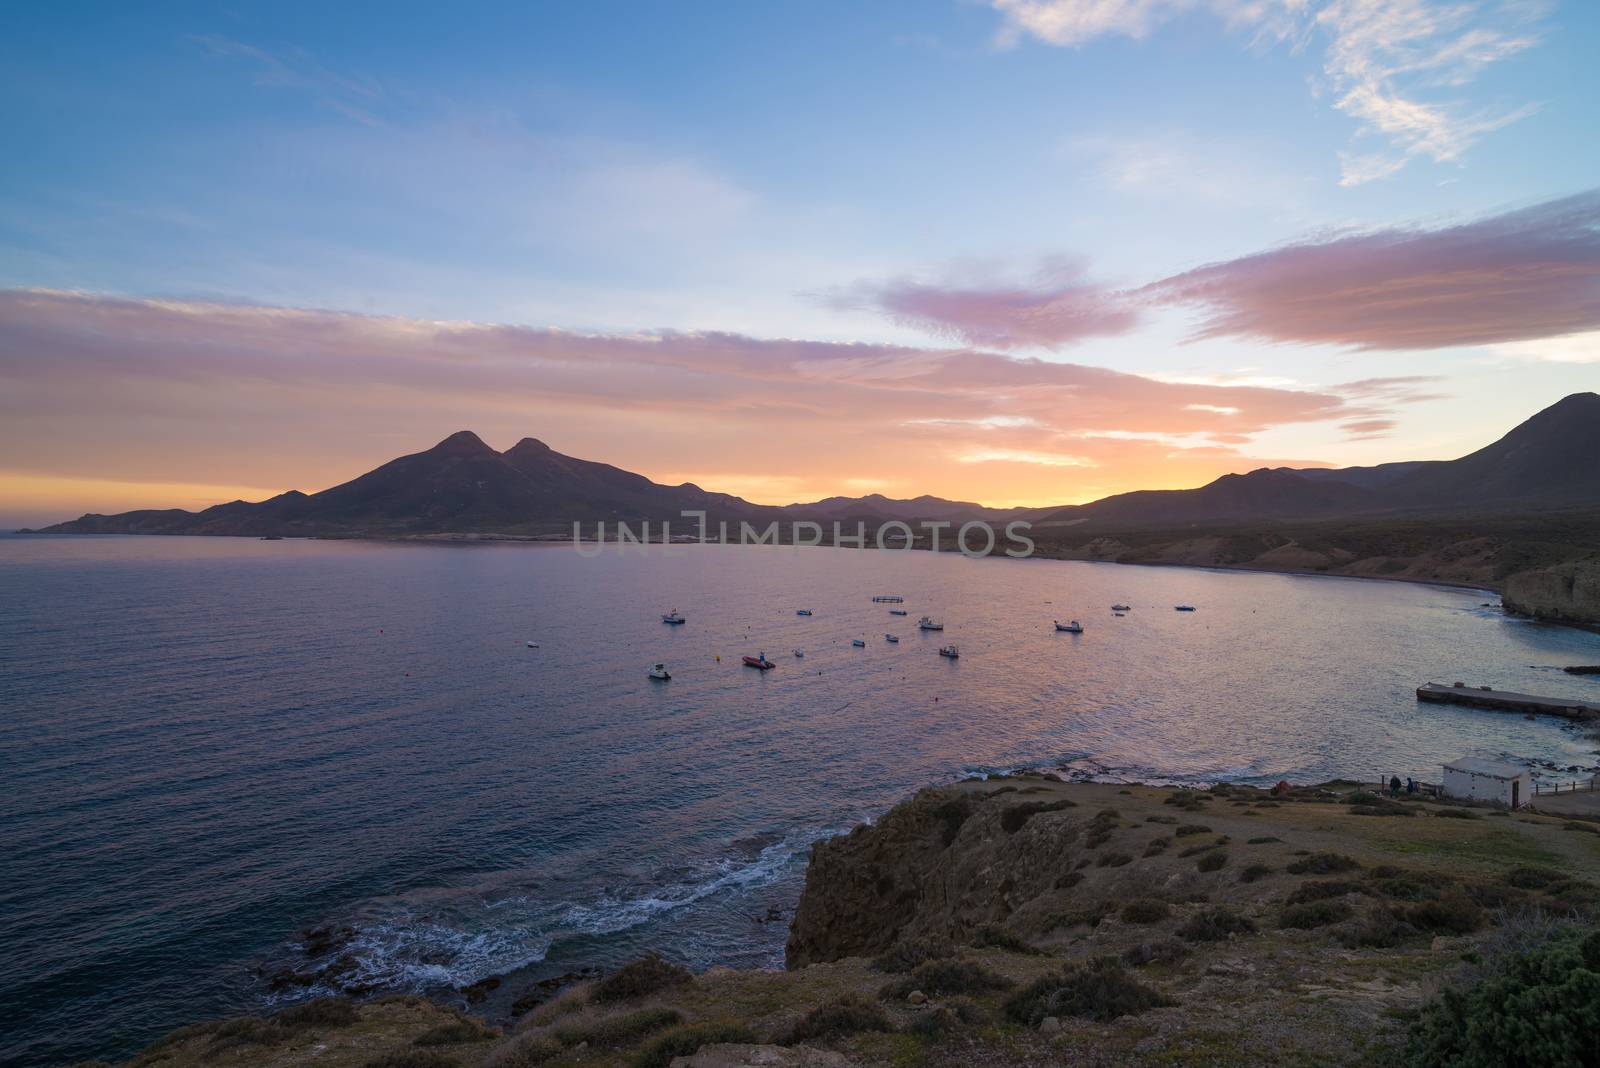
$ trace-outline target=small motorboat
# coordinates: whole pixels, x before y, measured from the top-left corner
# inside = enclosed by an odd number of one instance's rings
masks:
[[[908,614],[907,610],[901,609],[889,609],[889,614],[897,616],[905,616]]]
[[[800,609],[796,611],[796,616],[804,616],[808,617],[813,615],[813,611],[809,609]]]
[[[854,639],[851,643],[853,647],[864,648],[866,644],[864,639]]]
[[[1084,628],[1079,621],[1073,620],[1065,623],[1058,620],[1054,622],[1055,631],[1079,634],[1083,633]]]
[[[765,658],[764,653],[761,653],[754,657],[746,655],[742,658],[745,666],[756,668],[763,671],[774,668],[777,665]]]
[[[802,650],[798,649],[794,649],[793,652],[794,657],[799,658],[803,658],[805,654]]]
[[[959,658],[959,651],[957,645],[952,644],[941,646],[937,652],[940,656],[952,659]]]
[[[943,631],[944,625],[940,622],[936,621],[930,617],[925,615],[920,618],[917,624],[920,629],[926,631]]]
[[[884,633],[885,640],[890,643],[898,643],[900,639],[896,635],[889,633]]]
[[[682,616],[675,610],[661,616],[662,623],[676,625],[686,623],[686,619]]]
[[[667,669],[665,664],[658,662],[652,666],[648,673],[649,678],[656,680],[670,680],[671,676]]]
[[[873,602],[878,603],[904,603],[904,597],[891,595],[879,595],[872,598]]]
[[[536,649],[540,648],[540,643],[531,640],[526,642],[526,647],[532,649]]]
[[[1126,613],[1122,612],[1115,612],[1114,616],[1118,618],[1125,618]]]
[[[1175,605],[1175,611],[1184,612],[1190,612],[1197,611],[1193,605],[1183,604]]]
[[[1124,613],[1131,610],[1130,606],[1123,604],[1115,604],[1111,606],[1111,611],[1118,613]]]

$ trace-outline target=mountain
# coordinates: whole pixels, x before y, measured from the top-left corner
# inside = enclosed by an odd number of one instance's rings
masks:
[[[1040,525],[1096,530],[1185,528],[1205,524],[1254,524],[1361,517],[1483,513],[1600,506],[1600,394],[1572,394],[1535,415],[1489,446],[1456,460],[1405,462],[1341,469],[1262,469],[1224,476],[1198,489],[1128,492],[1083,505],[1038,509],[998,509],[940,498],[836,497],[779,507],[763,506],[686,483],[671,487],[610,465],[569,457],[530,437],[500,454],[468,430],[453,434],[430,449],[394,460],[343,484],[310,495],[294,491],[257,503],[235,501],[193,513],[177,509],[136,511],[113,516],[89,515],[48,528],[49,532],[363,536],[396,536],[449,533],[548,534],[569,529],[573,521],[672,521],[689,533],[682,511],[706,511],[710,522],[838,521],[875,527],[891,520],[907,522],[1028,519]]]

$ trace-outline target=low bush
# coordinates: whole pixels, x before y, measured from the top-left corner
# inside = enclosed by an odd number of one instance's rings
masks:
[[[1348,948],[1392,948],[1419,934],[1417,929],[1404,921],[1392,909],[1381,908],[1372,911],[1355,923],[1342,928],[1337,934],[1338,940]]]
[[[1168,939],[1152,943],[1143,943],[1132,947],[1123,953],[1122,959],[1125,963],[1135,966],[1142,966],[1150,964],[1173,963],[1183,959],[1188,953],[1187,948],[1180,942],[1174,939]]]
[[[448,1023],[442,1024],[425,1031],[413,1040],[413,1045],[422,1047],[482,1042],[498,1037],[498,1032],[488,1027],[481,1022],[467,1017],[461,1017]]]
[[[1132,862],[1134,858],[1127,854],[1118,852],[1113,850],[1100,854],[1096,861],[1096,867],[1119,867],[1124,866]]]
[[[1133,901],[1124,906],[1120,913],[1120,917],[1124,922],[1138,924],[1149,924],[1164,921],[1170,916],[1170,907],[1166,902],[1154,899],[1142,898]]]
[[[1407,901],[1420,901],[1437,897],[1454,882],[1450,877],[1436,872],[1425,872],[1384,865],[1367,872],[1367,888],[1373,892],[1391,899]]]
[[[1174,834],[1177,837],[1183,837],[1197,834],[1210,833],[1211,829],[1209,826],[1197,824],[1183,824],[1175,827]]]
[[[1243,869],[1239,876],[1239,882],[1244,883],[1252,883],[1273,873],[1275,869],[1267,865],[1257,863],[1250,865]]]
[[[1411,817],[1416,815],[1415,807],[1387,800],[1380,799],[1371,803],[1350,805],[1349,814],[1363,816],[1378,816]]]
[[[1224,941],[1237,934],[1246,934],[1256,931],[1252,921],[1225,908],[1218,907],[1206,910],[1195,915],[1178,928],[1177,934],[1188,941],[1205,942]]]
[[[538,1068],[565,1053],[565,1047],[553,1039],[540,1036],[522,1039],[492,1054],[484,1064],[484,1068]]]
[[[1058,877],[1054,882],[1054,888],[1059,889],[1069,889],[1074,886],[1083,881],[1084,876],[1081,872],[1075,871],[1070,871]]]
[[[1000,822],[1002,829],[1008,834],[1013,834],[1020,830],[1036,815],[1076,807],[1076,803],[1066,798],[1049,802],[1031,802],[1012,805],[1003,811]]]
[[[1171,839],[1167,837],[1158,837],[1149,842],[1144,852],[1145,857],[1151,857],[1159,855],[1167,850],[1171,843]]]
[[[596,983],[591,993],[591,1000],[603,1004],[646,996],[674,986],[691,982],[693,977],[690,971],[655,954],[651,954],[627,964],[617,971]]]
[[[1054,914],[1047,919],[1045,926],[1047,930],[1068,927],[1081,926],[1096,927],[1108,916],[1115,912],[1115,906],[1109,902],[1101,902],[1081,906]]]
[[[360,1018],[355,1006],[347,1000],[340,998],[321,998],[282,1010],[272,1018],[274,1023],[293,1029],[305,1029],[317,1027],[341,1027],[355,1024]]]
[[[1289,864],[1286,870],[1293,874],[1330,874],[1358,869],[1362,866],[1352,858],[1344,855],[1330,852],[1318,852],[1309,854],[1302,859]]]
[[[1478,814],[1467,809],[1451,807],[1445,807],[1435,811],[1434,815],[1438,817],[1445,818],[1463,819],[1472,820],[1480,818]]]
[[[1311,929],[1325,926],[1348,919],[1354,914],[1349,904],[1333,899],[1322,899],[1291,905],[1285,908],[1280,917],[1279,926],[1286,929]]]
[[[641,1048],[631,1061],[632,1068],[668,1068],[675,1057],[690,1057],[703,1046],[726,1043],[755,1043],[758,1039],[747,1027],[728,1023],[718,1024],[705,1024],[683,1025],[672,1029],[653,1039]]]
[[[1217,871],[1226,865],[1228,858],[1226,853],[1222,851],[1212,851],[1201,856],[1197,863],[1197,869],[1203,873]]]
[[[930,997],[954,994],[979,995],[998,990],[1007,989],[1014,985],[1011,980],[974,962],[957,959],[930,961],[919,966],[903,978],[884,985],[879,992],[880,997],[886,999],[905,999],[911,992],[919,990]]]
[[[1199,855],[1219,848],[1226,843],[1226,836],[1214,842],[1199,844],[1184,850],[1179,854],[1180,858],[1187,858]]]
[[[1357,884],[1345,881],[1331,880],[1312,880],[1299,885],[1288,897],[1285,903],[1291,905],[1317,901],[1330,898],[1342,897],[1349,894],[1359,892],[1361,888]]]
[[[781,1045],[794,1045],[813,1040],[825,1040],[863,1032],[880,1032],[892,1030],[890,1022],[881,1009],[853,995],[846,995],[813,1009],[798,1021],[780,1041]]]
[[[970,945],[976,948],[993,948],[1026,955],[1036,955],[1042,952],[1013,933],[995,924],[986,924],[980,926],[976,931]]]
[[[648,1035],[683,1022],[683,1017],[677,1010],[663,1007],[654,1007],[603,1019],[589,1023],[558,1028],[553,1036],[562,1046],[571,1047],[586,1043],[594,1048],[615,1048],[634,1044]]]
[[[947,940],[933,937],[922,937],[898,941],[885,953],[874,959],[873,965],[877,970],[892,974],[903,974],[928,961],[948,958],[955,956],[955,946]]]
[[[461,1068],[461,1062],[455,1059],[431,1050],[407,1050],[384,1054],[364,1062],[361,1068]]]
[[[1553,886],[1566,880],[1568,876],[1554,869],[1535,866],[1523,866],[1508,871],[1502,880],[1510,886],[1521,889],[1538,890]]]
[[[953,844],[961,828],[973,813],[973,805],[968,797],[961,796],[943,801],[933,809],[931,815],[940,822],[942,842],[947,847]]]
[[[1537,948],[1514,955],[1465,989],[1449,989],[1425,1008],[1410,1034],[1403,1060],[1412,1067],[1449,1065],[1453,1068],[1495,1068],[1502,1065],[1594,1065],[1600,1048],[1600,931],[1567,934]]]
[[[1455,934],[1466,934],[1480,929],[1484,924],[1483,910],[1467,897],[1457,892],[1451,892],[1434,899],[1425,901],[1409,906],[1401,914],[1405,921],[1424,931]]]
[[[1158,815],[1147,816],[1145,822],[1154,824],[1173,825],[1179,822],[1177,817]]]
[[[1048,1016],[1070,1016],[1105,1022],[1176,1004],[1172,1000],[1128,975],[1116,958],[1102,957],[1087,966],[1067,968],[1060,972],[1038,978],[1008,998],[1005,1004],[1006,1016],[1031,1028]]]
[[[1283,841],[1279,838],[1274,836],[1260,836],[1248,839],[1247,844],[1255,845],[1277,843]]]

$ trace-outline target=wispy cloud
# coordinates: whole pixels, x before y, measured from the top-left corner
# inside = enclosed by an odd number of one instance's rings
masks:
[[[246,63],[254,72],[253,83],[264,88],[288,90],[305,94],[317,105],[368,126],[379,127],[386,125],[377,112],[389,100],[383,86],[372,78],[335,72],[325,67],[310,53],[301,49],[279,52],[214,34],[191,35],[188,39],[213,57]]]
[[[1523,341],[1600,329],[1600,190],[1450,227],[1376,230],[1311,240],[1193,270],[1146,286],[1141,295],[1158,303],[1194,305],[1207,313],[1196,337],[1247,337],[1281,342],[1322,343],[1372,350],[1430,349]]]
[[[967,272],[968,277],[934,283],[903,278],[881,283],[861,283],[826,295],[826,302],[838,308],[871,308],[899,323],[967,344],[1004,349],[1027,347],[1057,348],[1092,337],[1125,334],[1138,324],[1138,309],[1106,286],[1087,279],[1081,263],[1060,258],[1043,263],[1030,283],[986,282]]]
[[[1358,122],[1358,136],[1381,138],[1383,148],[1341,153],[1341,185],[1356,185],[1391,176],[1419,156],[1443,163],[1456,161],[1483,136],[1531,113],[1532,103],[1486,109],[1465,104],[1461,91],[1489,66],[1536,46],[1549,5],[1541,0],[989,0],[1004,18],[997,40],[1008,47],[1026,36],[1061,47],[1078,47],[1105,35],[1143,39],[1180,16],[1201,13],[1221,19],[1232,30],[1250,34],[1254,42],[1290,41],[1297,50],[1320,38],[1324,43],[1321,76],[1335,107]]]

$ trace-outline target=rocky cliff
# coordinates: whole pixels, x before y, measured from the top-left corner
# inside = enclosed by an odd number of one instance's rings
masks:
[[[1504,583],[1503,602],[1508,611],[1550,621],[1588,626],[1600,626],[1600,558],[1512,574]]]

